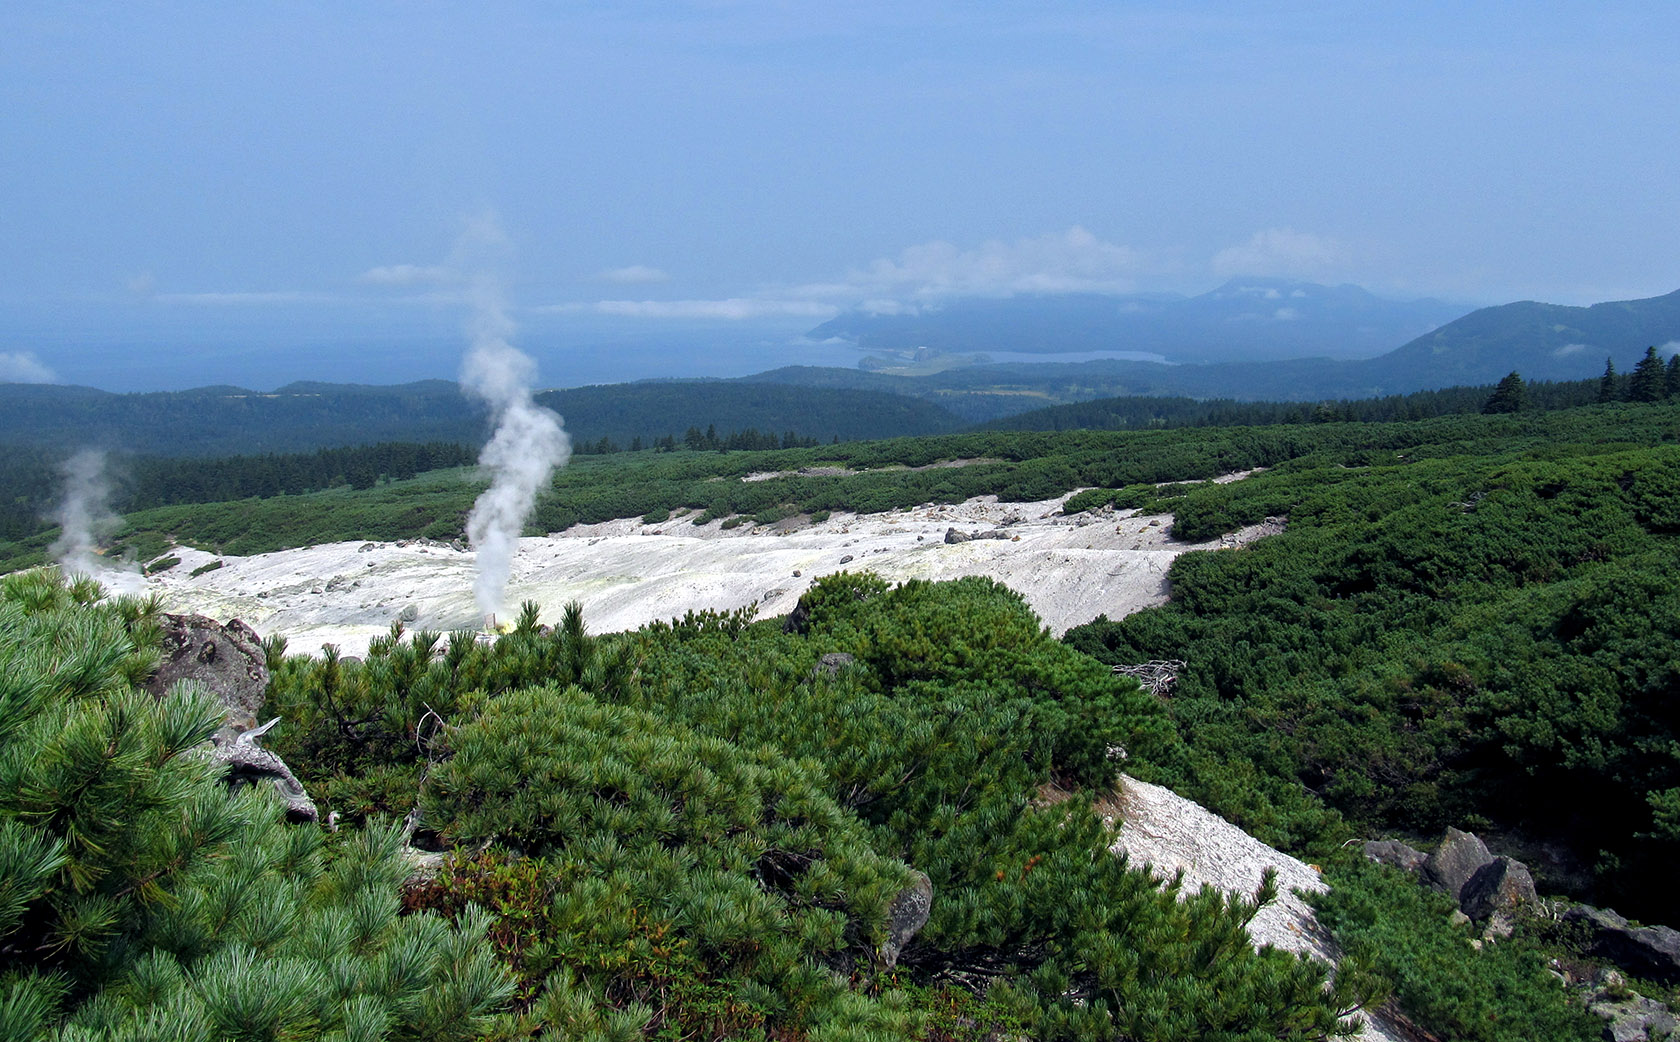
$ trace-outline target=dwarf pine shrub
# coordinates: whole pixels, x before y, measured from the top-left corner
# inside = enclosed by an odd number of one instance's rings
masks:
[[[395,829],[373,828],[328,844],[316,829],[284,824],[280,802],[259,789],[230,796],[217,765],[198,751],[223,719],[213,697],[182,684],[159,700],[133,686],[155,661],[155,651],[135,639],[155,631],[151,606],[139,602],[96,603],[99,591],[37,571],[0,580],[0,990],[0,1038],[127,1039],[470,1038],[509,992],[509,982],[482,939],[489,919],[471,910],[452,925],[433,915],[402,915],[397,890],[408,870]]]

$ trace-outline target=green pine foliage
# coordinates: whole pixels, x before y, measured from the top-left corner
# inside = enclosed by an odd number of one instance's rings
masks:
[[[222,709],[209,695],[182,684],[159,700],[133,686],[156,662],[156,605],[136,602],[95,603],[102,592],[91,583],[64,584],[50,572],[8,576],[0,585],[0,986],[7,992],[0,1033],[9,1038],[118,1039],[400,1039],[473,1037],[509,992],[509,982],[482,939],[489,917],[472,910],[452,925],[436,915],[402,915],[397,889],[409,872],[395,828],[371,828],[330,843],[320,830],[286,825],[279,801],[256,789],[231,796],[202,746],[221,723]]]
[[[1628,400],[1638,402],[1658,402],[1667,395],[1667,372],[1664,363],[1658,355],[1655,346],[1650,346],[1636,365],[1628,384]]]
[[[864,573],[818,581],[787,625],[743,611],[693,614],[627,634],[591,636],[576,605],[552,628],[528,605],[501,638],[390,631],[361,658],[291,656],[271,638],[269,710],[284,721],[268,738],[344,831],[289,828],[261,793],[230,796],[196,749],[218,720],[213,707],[184,689],[160,701],[133,691],[155,663],[156,608],[34,574],[5,579],[0,618],[0,1037],[150,1037],[168,1023],[183,1037],[965,1038],[1316,1039],[1342,1033],[1388,977],[1413,1013],[1453,1038],[1569,1037],[1578,1026],[1518,941],[1475,953],[1418,900],[1353,870],[1328,914],[1354,960],[1343,972],[1248,946],[1244,927],[1270,889],[1239,899],[1164,888],[1117,856],[1099,804],[1118,768],[1173,786],[1276,844],[1338,868],[1342,842],[1362,830],[1430,831],[1476,818],[1593,854],[1597,898],[1649,919],[1674,919],[1665,873],[1680,845],[1680,761],[1670,700],[1680,605],[1665,579],[1680,566],[1680,412],[1660,401],[1386,423],[1319,422],[1174,431],[982,434],[758,453],[671,451],[589,458],[559,475],[535,525],[642,515],[652,523],[897,507],[990,493],[1020,501],[1091,487],[1066,506],[1172,512],[1175,536],[1200,541],[1281,514],[1288,530],[1246,549],[1180,557],[1168,606],[1051,639],[1017,594],[984,579],[893,586]],[[125,543],[163,555],[170,537],[244,550],[328,538],[454,533],[476,486],[442,471],[373,487],[132,516]],[[933,882],[933,915],[889,969],[878,956],[889,905],[915,871]],[[1157,658],[1190,662],[1169,700],[1146,696],[1106,665]],[[406,885],[408,840],[449,856],[436,876]],[[1269,469],[1234,485],[1204,480],[1249,466]]]
[[[1396,999],[1411,1019],[1438,1037],[1477,1042],[1530,1042],[1538,1039],[1587,1042],[1604,1037],[1604,1022],[1573,1002],[1561,982],[1550,974],[1534,942],[1523,932],[1498,943],[1473,946],[1468,926],[1450,921],[1455,904],[1444,895],[1418,884],[1415,876],[1369,863],[1352,863],[1330,873],[1331,891],[1311,898],[1320,922],[1331,931],[1346,954],[1363,960],[1394,983]]]
[[[673,953],[662,974],[681,990],[707,981],[715,993],[697,1010],[680,993],[651,1008],[648,1031],[707,1019],[711,1004],[721,1006],[735,1029],[761,1024],[815,1027],[805,1006],[831,1007],[838,988],[812,972],[817,966],[874,949],[883,935],[886,903],[909,882],[904,866],[874,853],[861,823],[828,798],[812,770],[763,746],[749,751],[642,711],[600,704],[576,688],[537,687],[506,694],[450,735],[452,755],[427,782],[423,812],[456,844],[470,846],[489,841],[543,860],[543,884],[553,896],[539,910],[547,927],[536,934],[542,953],[525,952],[525,974],[544,963],[591,978],[620,1004],[644,993],[649,967],[633,957],[621,976],[602,963],[601,945],[624,945],[626,932],[641,936],[651,958],[662,944]]]
[[[1671,408],[1618,409],[1620,442],[1505,446],[1474,455],[1461,445],[1419,446],[1406,453],[1329,453],[1297,460],[1238,484],[1192,488],[1178,507],[1175,534],[1201,540],[1271,515],[1287,515],[1288,530],[1241,551],[1184,555],[1171,569],[1172,603],[1116,622],[1102,620],[1067,634],[1069,643],[1111,663],[1176,657],[1190,663],[1172,693],[1173,715],[1199,767],[1173,783],[1273,843],[1323,854],[1342,836],[1335,819],[1312,807],[1318,800],[1364,829],[1427,835],[1480,819],[1597,856],[1595,898],[1661,922],[1680,914],[1665,880],[1676,849],[1667,794],[1680,785],[1672,702],[1680,604],[1666,579],[1680,564],[1680,449],[1671,444]]]
[[[1327,983],[1325,966],[1248,946],[1244,926],[1267,891],[1242,900],[1178,893],[1108,852],[1113,834],[1093,807],[1123,754],[1137,770],[1180,753],[1165,712],[1131,683],[1051,638],[1016,594],[986,580],[890,587],[871,575],[841,575],[814,585],[795,629],[753,621],[751,612],[701,613],[625,635],[589,637],[575,607],[551,630],[528,607],[512,633],[494,642],[393,633],[360,662],[283,660],[269,699],[294,733],[288,761],[348,814],[364,794],[352,779],[386,770],[385,811],[418,797],[422,834],[470,853],[410,895],[410,904],[454,915],[474,901],[497,911],[488,934],[519,983],[517,1008],[497,1026],[498,1038],[556,1032],[579,1037],[952,1038],[951,1008],[979,1011],[1040,1038],[1319,1038],[1347,1031],[1370,986],[1358,973]],[[914,869],[928,874],[936,893],[931,919],[888,974],[878,958],[888,905]],[[420,700],[413,694],[425,676],[437,681]]]
[[[1518,372],[1514,371],[1501,380],[1482,408],[1484,414],[1512,413],[1522,411],[1527,405],[1527,390],[1524,382]]]

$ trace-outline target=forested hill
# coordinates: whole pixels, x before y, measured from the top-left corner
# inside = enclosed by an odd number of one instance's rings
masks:
[[[483,411],[470,405],[452,382],[430,380],[392,386],[298,383],[265,393],[234,387],[208,387],[176,392],[114,393],[83,387],[0,384],[0,444],[35,446],[88,446],[156,455],[205,456],[305,451],[317,448],[388,441],[475,442],[486,434]]]
[[[235,387],[210,387],[186,391],[116,394],[83,387],[0,384],[0,444],[31,446],[85,445],[153,455],[212,456],[308,451],[320,448],[394,441],[479,443],[488,435],[484,410],[448,381],[430,380],[390,387],[298,382],[265,394]],[[635,438],[681,437],[688,427],[715,427],[721,434],[749,430],[829,441],[942,433],[964,425],[961,420],[936,404],[874,390],[800,387],[727,381],[662,381],[549,391],[537,396],[541,403],[561,413],[575,442],[585,446],[605,439],[626,448]]]
[[[1601,372],[1608,355],[1620,370],[1630,367],[1645,347],[1680,341],[1680,292],[1658,297],[1574,307],[1528,301],[1481,309],[1414,340],[1367,365],[1388,380],[1403,379],[1407,373],[1428,373],[1438,384],[1489,382],[1514,369],[1537,381],[1578,379]]]
[[[1043,408],[984,423],[981,429],[1033,431],[1096,430],[1339,422],[1384,422],[1490,411],[1511,411],[1489,406],[1495,391],[1487,386],[1463,386],[1376,398],[1310,402],[1265,402],[1177,397],[1133,396],[1099,399]],[[1565,382],[1523,382],[1519,374],[1520,406],[1533,410],[1569,408],[1597,401],[1604,388],[1600,379]],[[1615,400],[1628,400],[1631,378],[1621,377],[1612,384],[1611,397]],[[1676,391],[1680,393],[1680,371],[1676,372]]]
[[[538,402],[562,414],[576,441],[585,442],[603,438],[625,447],[638,437],[650,443],[667,434],[681,439],[687,427],[716,427],[720,433],[752,429],[769,434],[791,433],[823,442],[925,435],[954,431],[966,425],[962,419],[933,402],[870,388],[816,388],[764,383],[709,381],[654,381],[594,386],[545,392],[537,396]]]

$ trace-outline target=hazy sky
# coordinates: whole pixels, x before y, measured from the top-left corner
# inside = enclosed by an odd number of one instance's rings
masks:
[[[120,317],[143,305],[149,322],[236,329],[261,324],[265,310],[312,315],[323,329],[436,305],[458,235],[475,216],[494,212],[511,241],[507,291],[522,313],[637,324],[685,318],[722,324],[772,316],[807,324],[860,301],[886,307],[958,294],[1061,289],[1205,291],[1232,274],[1277,274],[1478,303],[1528,298],[1570,303],[1656,295],[1680,286],[1680,5],[1672,3],[1233,4],[808,2],[500,3],[15,2],[0,5],[0,352],[51,360],[27,340],[62,315]]]

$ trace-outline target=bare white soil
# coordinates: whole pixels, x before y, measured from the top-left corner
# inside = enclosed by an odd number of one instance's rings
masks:
[[[704,609],[731,610],[757,603],[760,617],[786,614],[815,579],[840,570],[871,571],[890,581],[986,575],[1019,591],[1055,634],[1104,614],[1114,619],[1166,600],[1168,566],[1184,551],[1234,545],[1264,532],[1260,527],[1208,544],[1185,544],[1168,535],[1172,518],[1110,511],[1064,516],[1063,498],[1029,503],[998,503],[995,497],[870,515],[836,513],[818,524],[795,518],[767,529],[745,524],[725,531],[721,519],[697,526],[681,515],[656,525],[628,518],[520,541],[503,612],[534,600],[546,622],[555,621],[568,601],[581,601],[591,632],[614,632]],[[391,543],[336,543],[246,557],[221,557],[222,566],[194,577],[191,572],[219,558],[187,547],[174,551],[182,563],[146,581],[171,610],[242,619],[264,634],[282,634],[294,652],[312,652],[327,642],[357,656],[398,618],[410,629],[479,629],[484,623],[472,600],[475,554],[426,539]],[[969,535],[1002,530],[1005,537],[945,543],[950,528]]]
[[[1248,926],[1253,945],[1266,945],[1331,962],[1339,958],[1334,943],[1301,896],[1329,889],[1318,869],[1264,844],[1199,805],[1164,788],[1122,775],[1114,800],[1104,806],[1120,821],[1114,852],[1127,854],[1133,867],[1148,865],[1163,882],[1182,872],[1182,894],[1187,897],[1206,886],[1227,894],[1252,897],[1268,867],[1277,871],[1278,900],[1261,909]],[[1379,1012],[1367,1015],[1361,1037],[1368,1042],[1395,1042],[1408,1036]]]

